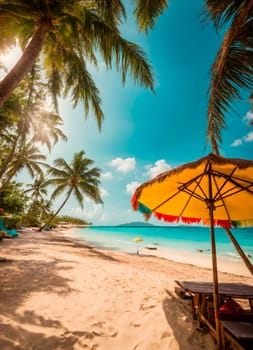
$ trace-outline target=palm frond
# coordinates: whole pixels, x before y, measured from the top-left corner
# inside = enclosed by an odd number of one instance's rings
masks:
[[[73,192],[74,196],[79,204],[81,208],[82,209],[83,209],[83,205],[84,199],[83,195],[80,189],[78,188],[80,187],[75,186],[77,187],[73,188]]]
[[[252,63],[253,53],[253,39],[252,35],[253,23],[251,15],[253,4],[244,7],[246,8],[241,8],[238,14],[234,19],[225,36],[211,71],[211,81],[209,89],[208,124],[207,136],[212,142],[213,149],[218,150],[218,142],[221,142],[221,131],[226,125],[224,116],[232,108],[230,104],[234,101],[239,99],[241,95],[240,92],[242,88],[252,89],[253,81],[253,67]]]
[[[155,22],[159,16],[163,13],[167,6],[167,0],[135,0],[135,8],[134,12],[136,16],[140,30],[147,32],[154,27]]]
[[[246,7],[245,6],[248,1],[246,0],[228,0],[224,1],[216,0],[206,0],[205,5],[203,9],[203,12],[205,16],[205,18],[210,18],[213,22],[217,30],[219,30],[223,28],[223,26],[231,21],[233,21],[240,11],[242,7]]]

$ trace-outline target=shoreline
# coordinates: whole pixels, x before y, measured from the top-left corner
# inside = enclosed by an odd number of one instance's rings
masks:
[[[0,256],[6,260],[1,262],[0,277],[0,348],[7,350],[55,349],[60,350],[119,350],[166,350],[195,349],[215,350],[214,340],[210,334],[197,330],[197,322],[192,319],[190,299],[181,299],[175,294],[176,280],[197,280],[212,281],[212,270],[172,261],[160,257],[128,254],[115,251],[109,251],[89,246],[72,236],[70,229],[37,232],[30,229],[20,232],[20,237],[2,241]],[[252,284],[252,278],[219,272],[219,281]]]
[[[166,248],[160,246],[155,250],[147,249],[143,246],[140,245],[139,250],[140,255],[147,256],[152,256],[180,263],[194,265],[194,266],[212,269],[212,265],[211,252],[207,255],[204,251],[202,252],[195,251],[191,253],[187,251],[181,250],[177,250]],[[239,256],[237,261],[228,258],[217,256],[217,262],[219,271],[234,274],[239,276],[252,277],[250,272],[245,265],[241,258]],[[66,234],[74,239],[78,239],[79,243],[84,242],[84,244],[88,244],[84,236],[75,232],[75,227],[70,227],[66,230]],[[110,252],[111,250],[95,244],[91,246],[97,249],[104,250]],[[115,252],[121,252],[126,254],[130,254],[129,253],[119,249],[117,250],[112,250]]]

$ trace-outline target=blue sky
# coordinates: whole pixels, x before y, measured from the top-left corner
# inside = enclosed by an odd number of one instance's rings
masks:
[[[208,101],[207,95],[210,76],[209,71],[222,38],[216,32],[212,24],[203,23],[200,13],[203,1],[173,0],[169,5],[164,14],[159,18],[153,31],[147,36],[138,31],[134,19],[131,15],[123,26],[122,31],[127,39],[139,44],[144,50],[153,68],[155,80],[155,96],[148,90],[134,85],[130,76],[123,88],[120,74],[114,71],[107,72],[102,60],[99,65],[99,71],[90,67],[94,79],[100,91],[105,119],[100,133],[97,127],[95,119],[92,114],[85,120],[83,108],[79,106],[74,111],[69,101],[65,100],[60,102],[60,114],[64,121],[63,129],[68,137],[68,143],[58,143],[49,158],[51,160],[61,157],[68,161],[72,159],[74,153],[84,149],[87,157],[93,159],[97,167],[101,169],[101,191],[104,205],[97,205],[86,199],[83,212],[73,198],[60,213],[82,218],[96,225],[114,225],[134,221],[143,221],[141,214],[132,210],[130,202],[133,191],[137,185],[166,170],[206,155],[211,151],[206,142],[207,111]],[[223,133],[223,141],[219,152],[224,156],[251,159],[253,142],[253,128],[249,128],[247,119],[253,118],[247,97],[250,93],[246,92],[244,99],[234,104],[235,113],[231,112],[226,117],[227,126]],[[160,223],[151,219],[151,223]],[[56,207],[60,202],[56,201]]]

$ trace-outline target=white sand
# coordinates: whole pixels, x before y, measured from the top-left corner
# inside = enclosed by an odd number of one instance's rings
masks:
[[[139,256],[101,250],[82,245],[68,236],[68,232],[63,233],[55,231],[41,233],[31,230],[20,234],[19,238],[4,240],[0,243],[0,257],[8,260],[0,263],[0,350],[79,350],[83,349],[124,350],[181,350],[202,349],[211,350],[216,348],[210,333],[201,333],[191,315],[190,300],[179,299],[174,292],[175,286],[174,279],[212,281],[212,270],[150,256]],[[219,280],[223,281],[252,283],[252,278],[223,273],[219,273]]]

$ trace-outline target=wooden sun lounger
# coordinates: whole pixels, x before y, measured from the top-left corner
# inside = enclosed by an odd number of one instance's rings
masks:
[[[214,323],[214,317],[212,308],[213,306],[213,282],[191,281],[180,281],[176,280],[177,285],[179,286],[179,290],[176,290],[177,294],[182,297],[185,293],[192,297],[192,310],[193,318],[197,320],[199,327],[206,325],[214,336],[216,333]],[[223,346],[225,349],[225,343],[230,342],[235,350],[240,350],[245,349],[242,344],[247,344],[246,350],[247,349],[253,350],[253,322],[251,321],[244,322],[244,320],[231,320],[228,319],[220,321]],[[240,283],[219,283],[218,290],[219,288],[219,299],[223,301],[230,298],[241,299],[248,299],[250,309],[253,313],[253,286]]]
[[[227,339],[231,345],[234,350],[241,350],[248,349],[252,350],[253,348],[253,323],[251,322],[247,322],[235,321],[223,320],[225,321],[220,321],[221,327],[221,335],[223,344],[225,344]]]
[[[208,298],[212,297],[213,293],[213,282],[193,281],[181,281],[175,280],[179,287],[186,293],[187,293],[193,297],[193,315],[195,319],[196,312],[200,307],[202,303],[208,300]],[[229,298],[229,297],[241,299],[247,299],[249,303],[249,307],[253,313],[253,286],[240,283],[219,283],[219,297],[222,298]]]

